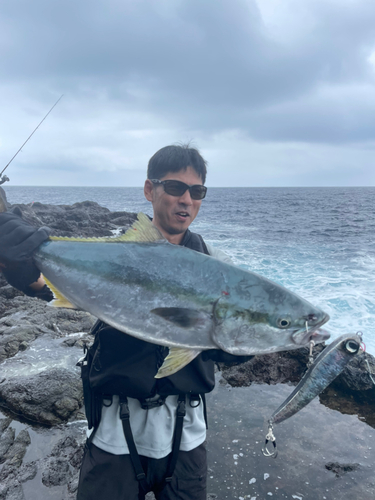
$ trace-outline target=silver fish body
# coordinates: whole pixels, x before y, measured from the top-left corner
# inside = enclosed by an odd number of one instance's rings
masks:
[[[357,335],[343,335],[338,338],[323,350],[315,360],[313,364],[307,371],[295,389],[273,414],[269,420],[270,424],[276,424],[281,422],[292,416],[303,408],[318,395],[343,371],[345,367],[359,351],[361,343],[361,338]]]
[[[47,279],[76,307],[89,312],[119,330],[149,342],[170,347],[194,349],[199,351],[216,348],[238,355],[261,354],[298,348],[308,343],[312,336],[317,343],[330,337],[326,333],[316,330],[329,319],[328,315],[288,290],[258,275],[186,248],[168,243],[154,227],[146,216],[139,214],[139,220],[125,235],[125,239],[71,240],[52,241],[42,245],[34,255],[35,262]],[[155,232],[150,238],[148,232]]]

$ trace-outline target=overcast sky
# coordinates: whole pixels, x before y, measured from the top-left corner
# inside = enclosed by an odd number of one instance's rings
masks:
[[[1,1],[0,21],[0,172],[61,94],[63,98],[6,171],[13,185],[44,185],[143,186],[148,159],[160,148],[169,144],[190,141],[199,148],[209,165],[207,184],[211,186],[375,186],[375,0],[94,0],[32,0]]]

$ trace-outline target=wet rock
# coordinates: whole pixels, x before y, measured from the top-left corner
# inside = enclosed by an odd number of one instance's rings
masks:
[[[77,472],[74,476],[68,483],[68,492],[71,494],[76,494],[77,490],[78,490],[79,478],[79,472]]]
[[[309,348],[302,348],[297,350],[270,354],[255,357],[245,363],[233,365],[220,363],[219,365],[222,371],[223,378],[233,387],[239,387],[248,386],[254,383],[265,383],[269,384],[288,383],[297,384],[305,372],[309,354]],[[323,350],[323,346],[320,344],[314,347],[313,355],[316,356]]]
[[[82,460],[84,447],[83,443],[78,443],[76,439],[68,435],[68,436],[60,440],[53,448],[50,456],[44,465],[44,468],[42,474],[42,481],[44,485],[50,487],[60,485],[67,485],[67,488],[70,493],[75,493],[78,487],[79,470]]]
[[[44,485],[49,487],[51,486],[64,485],[68,483],[69,479],[69,465],[67,461],[63,458],[51,457],[45,462],[44,469],[42,472],[42,481]]]
[[[36,462],[30,462],[26,464],[23,464],[20,468],[18,472],[17,479],[19,481],[22,483],[28,481],[32,479],[36,476],[38,469]]]
[[[5,462],[1,470],[0,475],[0,482],[15,475],[18,468],[21,467],[23,458],[25,455],[27,448],[31,442],[30,438],[30,434],[26,430],[22,430],[14,440],[12,444],[4,456]]]
[[[23,491],[22,486],[17,480],[10,485],[6,485],[0,486],[0,500],[25,500],[24,494]]]
[[[367,353],[363,353],[359,356],[356,356],[341,374],[337,378],[334,382],[334,386],[343,386],[352,391],[364,391],[374,389],[374,384],[371,379],[369,372],[369,370],[375,380],[375,358]]]
[[[56,425],[64,422],[74,415],[76,411],[80,409],[83,403],[83,395],[81,383],[78,373],[71,373],[68,369],[60,368],[54,368],[29,377],[15,377],[0,384],[0,398],[4,400],[9,410],[31,421],[46,425]]]
[[[52,229],[54,235],[65,236],[94,237],[113,235],[113,229],[119,229],[130,226],[136,218],[136,214],[132,214],[127,212],[112,212],[108,209],[92,201],[86,201],[70,205],[47,205],[36,202],[30,205],[21,204],[12,206],[12,209],[17,207],[22,211],[23,217],[26,221],[37,227],[47,226]]]
[[[21,350],[25,350],[26,347],[41,334],[47,332],[47,330],[33,325],[13,325],[15,326],[0,325],[0,362],[17,354]]]
[[[31,442],[30,436],[28,430],[21,430],[20,432],[14,440],[12,446],[8,450],[5,456],[6,460],[6,466],[10,468],[16,468],[20,467],[27,448]],[[5,466],[2,471],[4,470]]]
[[[10,285],[6,284],[0,288],[0,296],[5,299],[8,300],[12,299],[18,296],[22,296],[22,292],[21,292],[14,288]]]
[[[5,483],[11,484],[18,483],[23,483],[32,479],[37,475],[38,469],[36,462],[31,462],[22,465],[18,468],[8,464],[5,465],[0,474],[0,480]]]
[[[15,430],[12,428],[8,428],[2,432],[0,439],[0,464],[4,462],[6,460],[7,454],[8,451],[13,444],[15,437]]]
[[[91,329],[95,321],[94,317],[83,311],[53,308],[44,302],[37,299],[26,297],[17,297],[17,299],[22,300],[22,304],[16,304],[14,299],[11,308],[8,308],[7,312],[0,320],[0,362],[6,359],[14,356],[20,351],[24,350],[36,339],[45,334],[52,335],[55,337],[64,337],[68,334],[79,332],[84,332],[88,333]]]
[[[0,439],[2,434],[6,429],[7,429],[10,424],[12,420],[12,419],[8,417],[9,418],[4,418],[0,419]]]
[[[325,465],[326,469],[334,473],[335,473],[336,477],[340,477],[348,472],[351,472],[356,470],[361,466],[358,464],[341,464],[337,462],[330,462]]]

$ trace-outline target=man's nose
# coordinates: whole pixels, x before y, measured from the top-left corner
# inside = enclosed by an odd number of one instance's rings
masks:
[[[183,195],[179,197],[179,201],[181,204],[188,205],[192,205],[192,197],[191,199],[190,191],[187,189]]]

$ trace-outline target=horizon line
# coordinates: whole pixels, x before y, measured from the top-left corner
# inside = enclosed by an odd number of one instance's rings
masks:
[[[368,186],[360,185],[332,185],[318,186],[320,185],[312,186],[306,186],[300,186],[206,186],[210,189],[246,189],[250,188],[255,189],[266,189],[264,188],[279,189],[287,188],[291,189],[310,188],[374,188],[375,185]],[[4,187],[9,188],[15,187],[20,188],[33,188],[37,187],[44,188],[42,187],[49,188],[92,188],[117,188],[115,189],[124,188],[143,188],[143,186],[111,186],[83,185],[77,185],[73,186],[65,185],[7,185]]]

